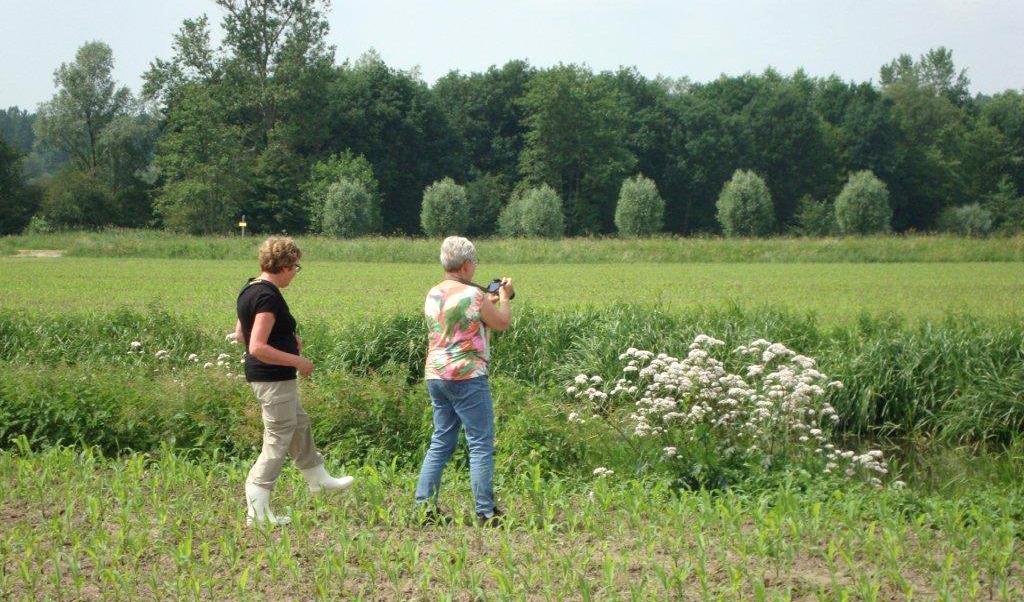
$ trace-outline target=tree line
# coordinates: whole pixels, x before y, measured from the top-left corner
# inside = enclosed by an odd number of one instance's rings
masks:
[[[327,41],[326,0],[221,0],[223,41],[214,48],[208,17],[185,20],[174,38],[172,55],[152,61],[138,97],[112,79],[113,53],[103,42],[89,42],[55,72],[56,94],[33,113],[14,107],[0,113],[0,231],[55,228],[154,227],[196,233],[229,233],[243,215],[254,232],[320,232],[341,236],[461,230],[470,234],[559,234],[652,233],[825,234],[843,230],[837,203],[848,185],[885,204],[872,210],[888,219],[874,230],[913,231],[949,229],[971,233],[1020,230],[1024,223],[1024,95],[1017,89],[991,95],[971,94],[966,70],[956,67],[951,51],[940,47],[916,58],[904,54],[881,67],[877,83],[767,71],[706,81],[644,77],[634,67],[598,72],[574,63],[539,69],[520,59],[476,73],[449,72],[430,87],[415,71],[389,67],[374,51],[339,65]],[[731,227],[728,214],[750,198],[752,212],[736,214],[746,226]]]

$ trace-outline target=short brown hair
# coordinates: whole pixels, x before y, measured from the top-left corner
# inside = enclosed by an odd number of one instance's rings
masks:
[[[258,254],[259,266],[262,271],[273,274],[279,273],[283,269],[296,265],[303,254],[292,239],[288,237],[270,237],[261,244]]]

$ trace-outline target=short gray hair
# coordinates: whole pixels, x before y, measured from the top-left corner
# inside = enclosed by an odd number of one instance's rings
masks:
[[[453,271],[457,270],[463,266],[465,262],[470,261],[477,262],[477,256],[474,244],[466,238],[458,236],[450,236],[445,239],[441,246],[440,257],[440,261],[445,271]]]

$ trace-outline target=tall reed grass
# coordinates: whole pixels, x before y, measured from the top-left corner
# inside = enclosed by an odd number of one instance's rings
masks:
[[[760,338],[783,342],[796,351],[818,358],[822,371],[846,383],[842,390],[831,392],[829,400],[844,418],[838,427],[848,434],[900,436],[923,434],[963,442],[1005,442],[1024,432],[1024,329],[1014,321],[991,322],[956,314],[936,323],[908,324],[898,317],[863,317],[852,325],[822,325],[815,317],[767,308],[666,311],[654,306],[620,305],[576,310],[528,310],[519,313],[510,331],[493,337],[492,374],[523,385],[517,394],[525,398],[557,391],[579,371],[616,377],[618,355],[629,346],[680,355],[697,334],[708,333],[733,347]],[[8,366],[1,408],[9,407],[15,391],[24,399],[28,385],[20,385],[15,370],[68,372],[67,379],[80,378],[82,374],[101,372],[113,379],[105,395],[118,396],[116,381],[129,385],[143,374],[169,378],[202,372],[200,365],[224,353],[231,357],[223,371],[239,372],[240,347],[226,343],[222,336],[154,307],[149,312],[121,311],[83,315],[31,316],[8,310],[0,310],[0,361]],[[384,375],[414,386],[422,377],[425,346],[424,326],[419,316],[405,314],[336,327],[312,320],[301,326],[308,354],[319,367],[312,383],[326,383],[338,373],[374,378]],[[132,340],[143,344],[143,354],[128,354]],[[161,349],[170,352],[169,360],[160,360],[153,354]],[[191,352],[200,356],[197,364],[186,359]],[[198,381],[186,388],[203,387]]]

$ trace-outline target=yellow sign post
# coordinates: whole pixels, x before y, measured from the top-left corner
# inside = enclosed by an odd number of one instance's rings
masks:
[[[241,234],[244,238],[245,234],[245,228],[247,227],[247,223],[245,219],[244,214],[241,219],[238,223],[238,228],[239,226],[241,230]]]

